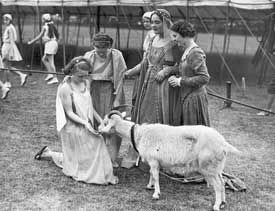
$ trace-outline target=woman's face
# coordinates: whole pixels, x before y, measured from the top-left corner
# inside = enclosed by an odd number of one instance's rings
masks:
[[[11,24],[10,23],[10,19],[9,19],[5,17],[4,18],[3,20],[5,25]]]
[[[154,14],[152,16],[151,23],[151,27],[155,34],[162,34],[164,32],[163,29],[163,22],[158,15]]]
[[[151,28],[151,22],[149,18],[143,18],[143,25],[146,30],[150,30]]]
[[[187,39],[183,37],[178,33],[170,30],[170,36],[172,40],[177,42],[178,45],[184,48],[186,47],[186,41]]]
[[[96,52],[100,57],[105,58],[106,58],[108,51],[109,47],[106,47],[94,46],[94,48]]]

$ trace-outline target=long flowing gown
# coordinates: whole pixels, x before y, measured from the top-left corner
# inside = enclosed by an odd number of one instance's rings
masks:
[[[181,83],[181,95],[178,102],[180,110],[176,110],[176,114],[177,113],[182,115],[178,115],[179,119],[180,125],[203,125],[210,126],[210,122],[208,108],[208,101],[207,96],[206,85],[209,81],[210,77],[207,68],[205,58],[206,58],[205,54],[202,49],[197,46],[190,49],[183,57],[179,66],[179,73],[182,78]]]
[[[62,161],[61,165],[57,160],[57,165],[62,167],[65,175],[69,176],[78,181],[82,181],[87,183],[102,184],[106,184],[110,183],[113,184],[117,183],[117,178],[113,174],[113,169],[110,157],[107,150],[103,137],[95,135],[88,131],[85,127],[74,122],[65,116],[65,124],[60,131],[60,135],[62,143]],[[93,107],[91,97],[87,88],[84,93],[75,92],[72,88],[72,92],[71,96],[73,104],[73,109],[76,115],[83,119],[90,120],[93,124]],[[62,115],[62,109],[60,103],[57,102],[57,115]],[[56,100],[60,102],[60,99]],[[59,98],[59,93],[57,97]]]
[[[136,102],[136,123],[157,123],[168,124],[173,125],[173,112],[175,99],[178,93],[176,89],[172,89],[169,85],[168,78],[173,70],[174,66],[178,61],[177,57],[180,53],[177,45],[172,41],[162,47],[156,47],[152,46],[153,39],[152,39],[148,49],[147,57],[145,61],[143,61],[147,63],[147,69],[143,80],[140,80],[140,89]],[[166,76],[162,82],[158,82],[155,78],[158,72],[162,71],[162,70],[166,68]]]
[[[83,56],[90,61],[92,67],[91,80],[91,96],[93,100],[94,106],[95,109],[102,118],[108,113],[110,112],[113,107],[115,101],[117,101],[120,105],[125,103],[125,97],[123,87],[123,73],[127,68],[127,67],[121,52],[115,49],[110,49],[106,59],[102,59],[101,57],[97,55],[96,51],[94,50],[88,52]],[[121,144],[121,138],[115,135],[106,136],[106,141],[107,147],[113,162],[116,162],[117,155]]]

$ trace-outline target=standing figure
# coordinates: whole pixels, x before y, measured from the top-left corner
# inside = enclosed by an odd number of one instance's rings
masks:
[[[4,23],[6,27],[3,34],[3,44],[1,49],[3,64],[4,68],[10,69],[13,68],[11,63],[15,62],[22,61],[22,57],[16,45],[17,35],[16,29],[12,23],[12,16],[9,14],[5,14],[3,17]],[[27,76],[29,75],[19,72],[21,71],[12,71],[12,73],[14,73],[20,76],[20,85],[23,86],[26,82]],[[6,70],[4,72],[4,76],[6,87],[11,88],[11,84],[9,80],[9,72],[10,71]]]
[[[102,118],[108,113],[112,110],[112,108],[120,105],[125,103],[125,99],[123,87],[123,74],[127,69],[127,67],[122,54],[120,51],[112,48],[113,39],[109,35],[102,33],[97,33],[93,38],[93,44],[94,50],[85,53],[84,57],[90,62],[91,66],[91,96],[93,100],[95,109],[99,114]],[[117,158],[118,154],[121,143],[121,139],[117,135],[112,135],[106,138],[107,145],[114,167],[118,167]]]
[[[143,83],[146,70],[146,67],[143,65],[146,63],[141,62],[138,64],[129,71],[126,72],[125,75],[130,76],[134,76],[136,77],[134,82],[132,94],[132,102],[133,108],[131,112],[131,120],[135,122],[136,120],[136,115],[137,113],[135,104],[138,97],[137,93],[139,93]],[[151,18],[152,12],[145,12],[142,17],[143,25],[146,30],[148,30],[148,31],[145,37],[143,45],[143,59],[147,58],[146,57],[146,53],[149,46],[150,42],[155,35],[153,30],[151,30]]]
[[[196,32],[192,24],[184,20],[180,20],[173,24],[170,29],[171,31],[171,38],[177,42],[181,46],[185,49],[180,62],[179,67],[179,77],[173,76],[169,77],[169,82],[172,87],[180,87],[180,97],[178,103],[176,103],[180,105],[179,110],[175,110],[175,113],[177,113],[179,118],[177,121],[182,125],[203,125],[210,126],[210,123],[208,109],[208,101],[207,96],[206,85],[209,81],[210,78],[206,64],[206,57],[204,51],[195,43],[194,39]]]
[[[176,43],[172,41],[169,35],[169,28],[172,23],[170,13],[163,9],[158,9],[153,11],[151,17],[151,27],[155,34],[155,35],[151,40],[148,48],[142,63],[146,67],[144,79],[141,85],[141,89],[137,91],[137,99],[135,105],[136,114],[135,114],[135,122],[140,123],[153,123],[172,124],[173,120],[172,112],[174,106],[173,104],[176,91],[169,86],[168,77],[173,73],[179,58],[180,51]],[[131,75],[137,70],[134,68],[127,71],[125,75]]]
[[[58,44],[57,40],[59,39],[59,34],[53,22],[50,14],[43,14],[42,17],[43,26],[41,31],[39,35],[32,40],[27,43],[31,44],[35,42],[41,38],[45,45],[44,52],[44,54],[42,58],[42,61],[46,68],[48,72],[50,72],[45,79],[47,82],[48,80],[47,84],[53,84],[58,83],[58,80],[55,74],[51,74],[52,71],[52,73],[56,73],[56,68],[54,62],[54,56],[57,52],[58,48]]]
[[[45,146],[35,155],[35,159],[39,160],[48,157],[52,158],[56,165],[62,168],[65,175],[69,176],[78,181],[96,184],[118,184],[118,178],[113,175],[113,170],[112,163],[105,144],[104,139],[94,128],[94,119],[101,123],[102,120],[95,110],[94,110],[89,88],[88,74],[90,70],[90,65],[86,62],[78,59],[74,59],[65,67],[64,72],[67,76],[58,88],[56,100],[56,113],[57,129],[60,133],[62,145],[62,153],[52,151],[49,147]]]

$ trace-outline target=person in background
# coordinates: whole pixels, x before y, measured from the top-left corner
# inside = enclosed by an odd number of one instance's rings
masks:
[[[54,55],[57,53],[58,49],[58,44],[59,34],[53,22],[50,14],[43,14],[42,16],[43,26],[41,31],[39,35],[32,40],[28,42],[29,45],[35,42],[41,38],[45,45],[44,52],[44,54],[42,58],[42,62],[43,62],[48,72],[50,72],[45,79],[49,85],[52,84],[58,83],[58,80],[56,75],[55,74],[51,74],[51,72],[55,73],[56,72],[56,68],[54,62]]]
[[[206,57],[204,51],[195,43],[194,38],[196,34],[196,30],[192,24],[184,20],[179,20],[172,25],[170,29],[171,33],[171,39],[177,42],[184,50],[179,66],[179,76],[171,76],[168,80],[172,87],[180,87],[180,98],[178,98],[177,104],[181,105],[174,112],[178,114],[180,125],[203,125],[210,126],[210,123],[208,109],[208,102],[207,95],[206,86],[210,78],[206,64]]]
[[[135,103],[138,96],[137,95],[138,91],[139,93],[142,86],[145,74],[146,68],[143,64],[145,63],[141,62],[131,69],[131,71],[127,71],[126,74],[128,76],[134,76],[136,77],[134,82],[132,94],[132,105],[134,106],[131,113],[131,120],[135,122],[136,120],[136,113],[137,115]],[[150,40],[155,36],[154,32],[151,28],[151,17],[152,13],[150,10],[149,12],[145,12],[142,17],[142,20],[144,28],[148,31],[145,37],[143,45],[143,59],[147,58],[146,57],[146,53],[149,46]]]
[[[17,35],[16,29],[15,28],[12,22],[12,15],[6,13],[3,17],[4,23],[6,27],[3,34],[3,44],[1,49],[3,64],[4,68],[10,69],[14,69],[12,66],[13,62],[15,62],[22,61],[22,57],[16,45]],[[13,71],[15,70],[11,71],[11,72],[20,76],[20,85],[23,87],[26,82],[27,77],[28,75],[23,73],[19,71]],[[11,88],[11,84],[9,80],[9,70],[5,70],[4,73],[5,86],[8,88]]]
[[[107,114],[115,107],[119,106],[125,103],[125,98],[123,86],[124,73],[127,69],[125,61],[122,54],[119,50],[112,48],[113,40],[108,34],[103,33],[99,33],[94,35],[92,42],[94,49],[84,54],[84,58],[90,63],[91,67],[91,72],[90,77],[91,81],[91,96],[94,103],[94,108],[99,114],[102,118]],[[115,135],[106,136],[106,141],[107,145],[114,167],[118,167],[117,159],[121,143],[121,138]]]
[[[113,175],[113,170],[112,163],[105,144],[104,139],[95,129],[94,119],[100,123],[102,120],[93,107],[93,103],[90,94],[88,77],[90,69],[90,64],[83,59],[75,58],[64,68],[64,73],[69,76],[65,77],[64,81],[59,85],[56,100],[56,113],[57,129],[60,134],[62,145],[62,152],[58,152],[52,151],[49,147],[45,146],[35,155],[35,159],[39,160],[42,158],[52,158],[55,164],[63,169],[64,174],[71,177],[77,181],[96,184],[118,184],[118,178]]]

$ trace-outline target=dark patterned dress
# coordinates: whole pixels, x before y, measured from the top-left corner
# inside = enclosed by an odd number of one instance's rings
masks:
[[[181,119],[179,119],[174,121],[180,122],[181,125],[203,125],[210,126],[209,114],[208,109],[208,101],[207,97],[206,84],[209,82],[210,76],[209,76],[206,64],[206,58],[205,54],[202,49],[196,46],[191,49],[186,57],[181,60],[179,67],[179,74],[182,78],[180,83],[181,87],[180,86],[181,91],[179,100],[180,108],[178,106],[179,110],[174,111],[181,114],[177,117]]]

